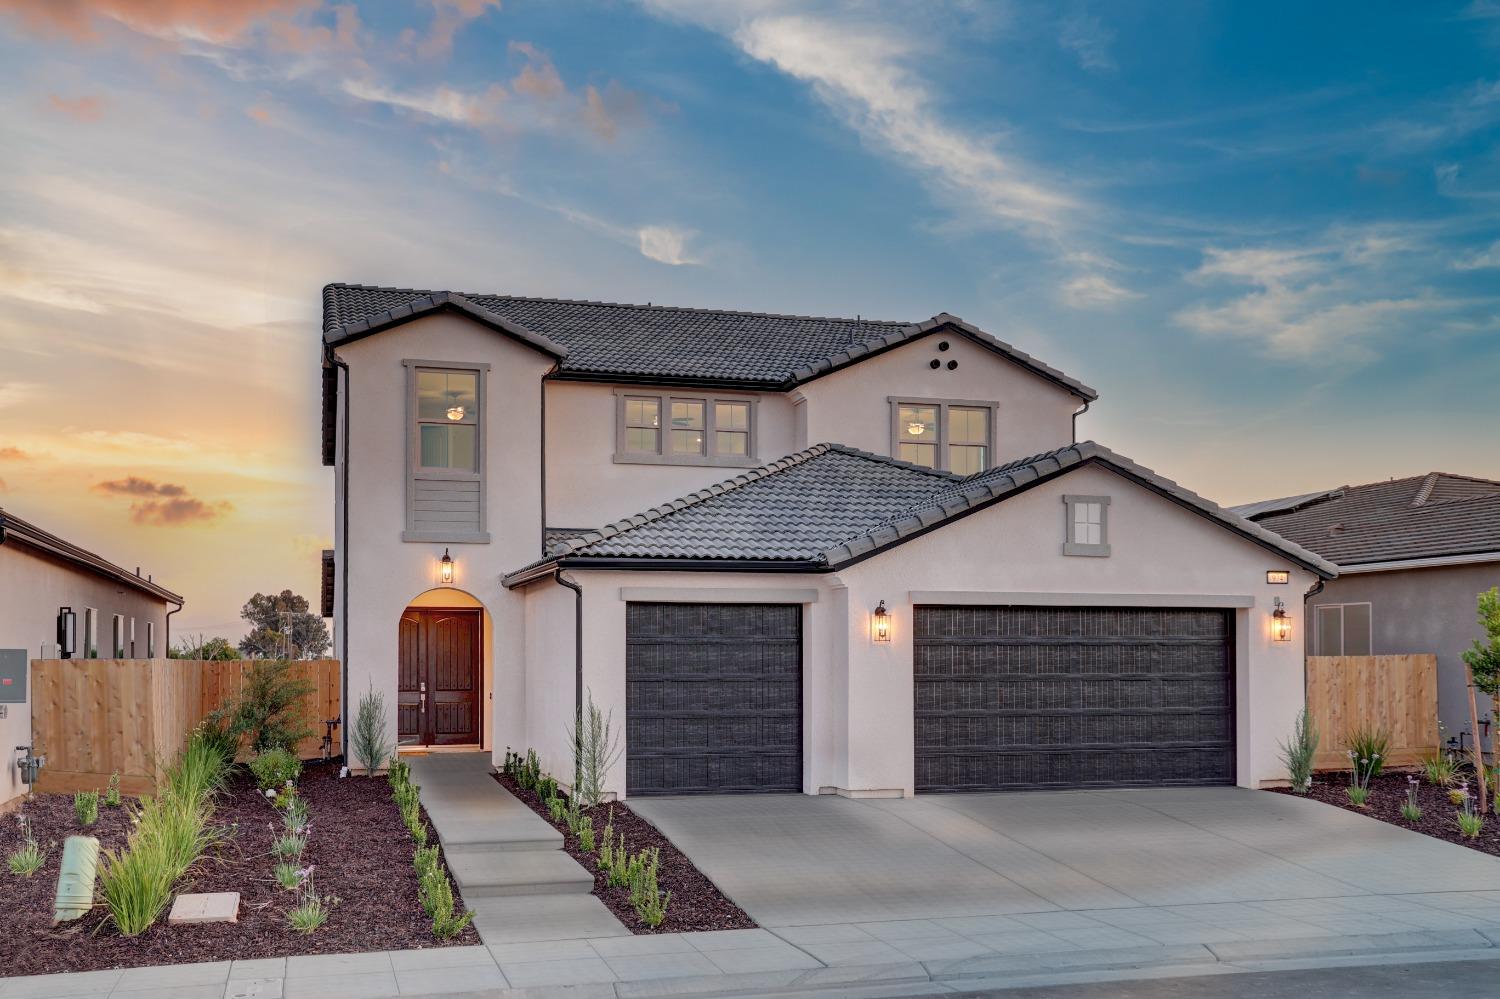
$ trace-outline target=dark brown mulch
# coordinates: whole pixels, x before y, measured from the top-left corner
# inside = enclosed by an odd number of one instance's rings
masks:
[[[625,888],[608,886],[606,874],[598,868],[596,855],[584,852],[564,822],[552,822],[547,809],[535,791],[523,790],[510,777],[496,772],[495,778],[543,819],[563,833],[566,852],[595,875],[594,893],[631,932],[641,934],[754,928],[758,925],[741,909],[724,896],[706,876],[654,826],[621,803],[607,803],[584,811],[592,820],[597,839],[612,818],[616,839],[623,834],[630,853],[654,846],[660,850],[659,887],[672,894],[663,923],[654,928],[645,925],[636,914]]]
[[[1473,840],[1462,837],[1456,821],[1457,807],[1450,802],[1447,789],[1432,785],[1419,773],[1414,773],[1419,779],[1417,795],[1422,817],[1411,823],[1401,815],[1400,808],[1406,797],[1408,786],[1408,771],[1383,773],[1369,781],[1370,793],[1363,808],[1352,805],[1346,792],[1350,782],[1348,773],[1321,773],[1316,775],[1307,797],[1491,855],[1500,856],[1500,816],[1489,814],[1479,835]],[[1275,793],[1293,794],[1289,788],[1274,788]],[[1470,783],[1471,794],[1475,786]]]
[[[413,846],[384,778],[338,777],[339,763],[308,763],[298,786],[309,804],[312,829],[305,861],[313,865],[316,891],[340,899],[325,926],[311,934],[297,933],[286,922],[296,896],[275,883],[270,846],[281,817],[259,794],[248,774],[240,769],[216,803],[213,823],[226,829],[227,839],[195,867],[181,891],[239,891],[241,900],[238,922],[167,927],[165,916],[145,933],[126,939],[113,930],[103,904],[81,919],[53,929],[51,915],[64,838],[75,833],[97,836],[103,848],[123,848],[130,823],[126,808],[101,808],[97,825],[79,828],[69,795],[38,795],[22,807],[48,854],[44,867],[29,879],[0,868],[0,975],[21,975],[193,962],[443,946],[479,943],[473,927],[451,940],[437,940],[417,900],[417,879],[412,863]],[[24,841],[16,815],[0,817],[0,853],[7,856]]]

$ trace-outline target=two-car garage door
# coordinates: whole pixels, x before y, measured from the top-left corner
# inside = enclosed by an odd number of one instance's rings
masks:
[[[1235,775],[1233,632],[1230,613],[1224,610],[1007,606],[917,607],[915,613],[915,790],[934,791],[1213,784],[1233,783]]]
[[[914,620],[915,784],[918,791],[990,790],[1233,783],[1235,773],[1233,633],[1230,612],[1220,610],[993,606],[918,606]],[[628,795],[784,791],[802,790],[802,606],[770,604],[630,603],[627,608],[627,791]]]

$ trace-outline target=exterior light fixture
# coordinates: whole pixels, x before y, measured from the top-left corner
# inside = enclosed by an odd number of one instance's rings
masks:
[[[1271,634],[1274,642],[1289,642],[1291,638],[1291,619],[1282,600],[1278,597],[1274,601],[1274,608],[1271,618]]]
[[[447,409],[446,414],[448,419],[455,422],[460,421],[465,417],[465,408],[460,405],[454,405]]]
[[[452,585],[454,578],[454,561],[446,547],[444,553],[440,561],[440,574],[441,582],[446,585]]]
[[[882,598],[872,615],[871,622],[871,640],[875,643],[891,643],[891,616]]]
[[[58,657],[62,659],[71,659],[76,649],[76,614],[70,606],[59,607],[57,618],[57,637]]]

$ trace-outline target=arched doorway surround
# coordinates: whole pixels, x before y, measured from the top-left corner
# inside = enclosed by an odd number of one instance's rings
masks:
[[[400,619],[398,641],[397,732],[401,747],[478,747],[484,745],[489,683],[486,652],[489,635],[488,615],[482,603],[466,592],[448,586],[423,592],[406,607]]]

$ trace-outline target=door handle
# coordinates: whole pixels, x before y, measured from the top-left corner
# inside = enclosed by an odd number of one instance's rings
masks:
[[[425,709],[427,698],[426,692],[420,694],[420,710],[425,713]]]

